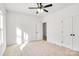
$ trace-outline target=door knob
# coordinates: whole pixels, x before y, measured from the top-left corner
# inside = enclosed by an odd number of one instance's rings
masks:
[[[70,36],[73,36],[73,34],[70,34]]]
[[[75,36],[75,34],[70,34],[70,36]]]
[[[72,35],[75,36],[75,34]]]

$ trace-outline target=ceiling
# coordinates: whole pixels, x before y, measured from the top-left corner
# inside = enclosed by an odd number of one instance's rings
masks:
[[[36,7],[37,7],[37,4],[35,3],[6,3],[6,7],[7,11],[10,11],[23,13],[28,15],[41,16],[47,15],[49,13],[53,13],[67,7],[73,5],[73,3],[51,3],[54,5],[52,7],[46,8],[49,12],[48,13],[44,12],[40,14],[37,15],[36,12],[38,10],[34,9],[28,9],[28,7],[33,7],[31,6]],[[48,3],[43,3],[43,5],[50,4]]]

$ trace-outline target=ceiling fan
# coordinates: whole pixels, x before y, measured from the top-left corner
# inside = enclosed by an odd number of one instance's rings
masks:
[[[52,6],[52,4],[50,4],[43,6],[42,3],[37,3],[37,7],[29,7],[29,9],[37,9],[36,15],[37,14],[42,11],[48,12],[48,10],[44,9]]]

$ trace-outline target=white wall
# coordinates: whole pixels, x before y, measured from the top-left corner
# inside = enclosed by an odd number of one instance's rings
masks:
[[[43,20],[43,22],[46,22],[47,24],[47,36],[48,42],[51,42],[56,44],[61,45],[62,39],[62,24],[61,23],[64,17],[72,16],[77,15],[79,15],[79,4],[75,4],[73,5],[68,7],[58,11],[59,12],[52,13],[47,15]]]
[[[60,17],[55,17],[57,16],[49,15],[51,16],[47,16],[47,17],[43,19],[44,20],[42,21],[47,23],[47,41],[50,42],[55,43],[59,45],[60,44],[61,46],[60,42],[61,43],[62,38],[61,35],[62,37],[61,32],[62,25],[61,27],[61,23],[60,19],[61,21]]]
[[[36,29],[35,26],[36,26],[36,24],[40,23],[41,24],[41,20],[38,18],[33,16],[26,15],[21,13],[18,13],[18,12],[11,12],[9,11],[7,15],[7,45],[13,44],[16,43],[16,27],[19,27],[24,32],[28,33],[28,35],[29,37],[28,37],[28,41],[32,41],[32,40],[38,40],[36,39]],[[42,27],[38,28],[42,30]],[[43,33],[40,31],[40,33]],[[42,35],[42,34],[41,34]],[[22,38],[23,39],[23,38]],[[41,39],[41,38],[40,39]]]
[[[0,55],[3,55],[4,52],[6,47],[6,14],[5,5],[4,4],[0,4],[0,9],[3,13],[3,28],[4,26],[3,31],[4,31],[3,34],[3,44],[0,45]]]

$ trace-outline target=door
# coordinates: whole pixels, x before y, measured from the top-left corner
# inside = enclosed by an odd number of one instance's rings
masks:
[[[74,33],[73,40],[73,49],[77,51],[79,51],[79,16],[74,16],[73,19],[73,35]]]
[[[36,24],[35,23],[35,28],[36,36],[36,40],[42,40],[42,23],[40,22]]]
[[[66,17],[68,18],[64,18],[63,21],[63,46],[68,47],[66,48],[71,48],[72,50],[72,17]]]
[[[47,41],[45,40],[47,40],[47,36],[46,33],[47,35],[46,30],[46,23],[43,23],[43,40]]]

